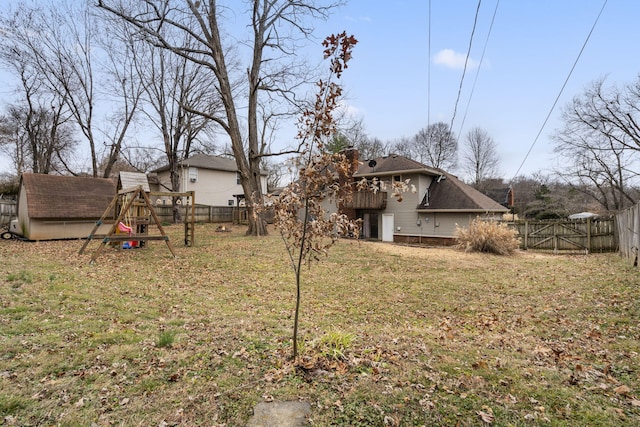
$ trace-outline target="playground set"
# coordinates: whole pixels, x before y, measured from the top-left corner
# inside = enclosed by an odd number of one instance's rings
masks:
[[[150,196],[157,197],[156,201],[159,202],[165,198],[171,198],[177,204],[182,204],[183,198],[187,207],[184,222],[184,242],[186,246],[193,246],[195,242],[194,232],[195,226],[195,193],[191,191],[182,193],[176,192],[147,192],[141,185],[134,188],[125,189],[118,191],[100,219],[96,222],[95,226],[78,252],[82,255],[92,240],[97,239],[102,239],[99,246],[92,255],[90,263],[94,263],[97,258],[107,245],[125,249],[145,248],[147,241],[158,240],[164,241],[175,259],[176,254],[168,236],[165,232],[151,202]],[[95,234],[102,224],[112,224],[107,234]],[[158,234],[150,234],[150,227],[157,229]],[[107,219],[111,215],[113,219]]]

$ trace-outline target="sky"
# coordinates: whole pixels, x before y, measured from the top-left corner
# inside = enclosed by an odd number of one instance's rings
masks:
[[[606,76],[607,85],[623,85],[635,81],[639,74],[640,2],[633,0],[609,0],[562,93],[562,88],[604,4],[605,0],[482,0],[474,34],[471,40],[478,0],[409,0],[389,2],[376,2],[368,0],[352,0],[326,23],[326,29],[335,32],[345,30],[360,40],[353,52],[354,57],[343,77],[349,109],[363,118],[368,135],[386,140],[412,136],[430,123],[441,121],[451,124],[470,41],[471,49],[452,128],[462,141],[471,128],[483,128],[495,141],[500,159],[500,173],[507,181],[518,175],[530,175],[539,171],[548,174],[563,163],[553,152],[552,134],[562,127],[561,109],[596,80]],[[544,122],[561,92],[557,104],[544,128]],[[495,18],[489,34],[494,10]]]
[[[539,172],[550,174],[563,163],[553,152],[552,134],[562,126],[561,111],[575,96],[579,95],[595,80],[606,77],[607,85],[623,85],[635,81],[640,71],[638,53],[640,2],[633,0],[481,0],[474,33],[471,37],[478,4],[477,0],[403,0],[381,2],[369,0],[349,0],[346,5],[335,11],[328,21],[316,24],[316,34],[318,41],[330,34],[345,31],[359,40],[342,80],[347,96],[344,102],[352,115],[363,120],[367,134],[385,141],[412,136],[429,124],[440,121],[450,124],[462,143],[469,130],[479,126],[495,140],[500,160],[500,176],[506,180]],[[8,93],[6,75],[0,73],[0,109]],[[604,10],[578,60],[579,54],[604,4]],[[0,173],[8,171],[8,161],[0,157]],[[465,72],[464,65],[470,42],[471,47]],[[495,19],[489,32],[495,10]]]

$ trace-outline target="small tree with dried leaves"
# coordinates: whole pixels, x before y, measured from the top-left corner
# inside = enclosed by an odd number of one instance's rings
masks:
[[[304,264],[308,266],[314,261],[319,261],[340,238],[346,236],[359,237],[361,221],[347,216],[339,210],[343,204],[350,201],[354,190],[378,191],[387,189],[388,183],[374,179],[372,183],[364,179],[356,183],[352,177],[358,166],[353,156],[348,155],[350,151],[332,152],[330,143],[337,130],[334,115],[339,104],[342,88],[334,81],[340,78],[350,59],[352,50],[358,40],[343,33],[327,37],[323,42],[325,59],[330,59],[330,78],[318,82],[318,90],[313,107],[303,113],[298,136],[304,149],[294,161],[298,174],[297,180],[286,187],[277,198],[271,198],[275,213],[274,224],[280,232],[286,247],[295,276],[296,286],[296,299],[293,335],[293,360],[298,356],[298,332],[301,295],[301,272]],[[402,193],[411,189],[408,181],[394,182],[390,185],[393,197],[402,202]],[[330,203],[336,206],[335,212],[330,212],[326,209]]]
[[[300,122],[300,131],[298,136],[304,144],[304,150],[295,160],[299,172],[298,179],[287,186],[273,202],[275,213],[274,224],[280,232],[286,247],[295,274],[296,288],[296,299],[293,336],[293,359],[298,355],[298,330],[300,305],[301,273],[304,264],[308,265],[313,261],[328,253],[329,248],[342,236],[347,235],[359,236],[359,221],[351,219],[341,212],[328,213],[325,209],[325,203],[335,203],[337,207],[342,201],[349,200],[352,190],[352,177],[355,167],[344,153],[332,153],[327,150],[325,144],[336,132],[334,116],[342,91],[341,86],[334,81],[340,78],[350,59],[352,50],[357,40],[344,32],[338,35],[331,35],[323,41],[325,59],[330,59],[330,74],[327,80],[318,82],[318,91],[313,107],[304,112]]]

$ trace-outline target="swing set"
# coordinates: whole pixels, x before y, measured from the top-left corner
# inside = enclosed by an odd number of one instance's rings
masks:
[[[145,248],[147,241],[158,240],[163,240],[175,259],[176,254],[168,236],[165,232],[151,202],[149,195],[161,197],[169,196],[177,199],[186,198],[188,207],[185,222],[185,246],[193,246],[194,242],[195,214],[195,195],[193,191],[183,193],[167,192],[145,192],[141,185],[135,188],[119,190],[85,241],[78,254],[82,254],[93,239],[102,239],[101,244],[92,255],[90,263],[94,263],[107,244],[125,249]],[[102,224],[112,224],[107,234],[95,234]],[[149,234],[149,225],[154,225],[160,234]],[[113,221],[107,219],[113,213]]]

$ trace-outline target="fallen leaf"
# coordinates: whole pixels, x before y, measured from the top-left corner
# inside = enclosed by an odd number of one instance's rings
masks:
[[[629,387],[626,385],[622,385],[620,386],[615,388],[614,390],[617,394],[622,395],[626,395],[630,393],[631,391],[630,387]]]
[[[491,408],[486,405],[482,407],[483,411],[478,411],[476,412],[477,414],[484,423],[491,424],[494,420],[495,418],[493,412]]]

